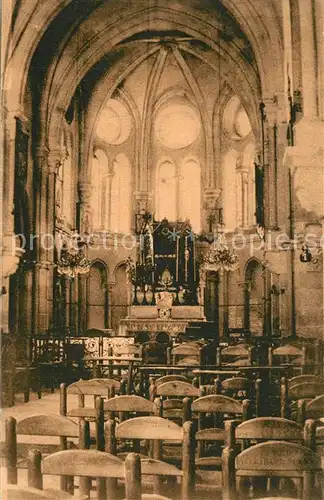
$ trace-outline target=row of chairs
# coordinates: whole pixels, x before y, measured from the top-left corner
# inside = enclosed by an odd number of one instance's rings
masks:
[[[240,402],[219,394],[200,397],[206,388],[197,388],[184,379],[176,381],[176,376],[170,376],[154,381],[155,390],[151,394],[151,400],[156,396],[160,396],[159,403],[159,409],[155,409],[158,401],[149,401],[137,396],[131,396],[130,400],[123,396],[114,397],[114,394],[122,391],[120,382],[101,379],[93,381],[81,381],[68,387],[62,386],[61,413],[76,417],[83,421],[91,419],[96,422],[96,431],[94,439],[99,450],[103,450],[105,446],[104,441],[104,421],[105,417],[111,420],[111,416],[118,415],[119,422],[123,422],[124,418],[142,413],[159,414],[170,419],[176,419],[180,417],[179,409],[182,410],[182,422],[190,420],[192,416],[191,412],[195,414],[205,413],[207,414],[217,413],[218,420],[211,420],[213,427],[218,435],[218,441],[210,431],[205,432],[205,424],[202,419],[198,418],[198,432],[203,432],[195,436],[199,444],[197,448],[202,449],[200,443],[209,437],[213,442],[221,441],[224,437],[224,429],[216,428],[221,413],[227,415],[238,416],[246,420],[251,416],[250,410],[251,406],[249,401]],[[68,393],[78,395],[79,402],[78,407],[67,413],[66,397]],[[84,407],[85,395],[98,396],[105,396],[107,400],[98,399],[95,406],[91,409]],[[293,387],[307,381],[304,379],[311,376],[300,376],[287,382],[287,386]],[[323,414],[323,397],[322,399],[322,410],[318,406],[317,415]],[[181,406],[177,406],[180,397],[184,398]],[[176,396],[175,401],[171,398]]]
[[[261,419],[246,420],[240,424],[236,421],[229,421],[225,430],[225,437],[226,446],[217,465],[221,466],[223,477],[223,500],[238,498],[236,487],[235,472],[244,470],[243,476],[281,476],[301,479],[304,474],[304,499],[320,498],[319,483],[315,481],[315,474],[320,472],[320,459],[312,450],[315,442],[315,422],[307,420],[304,429],[299,425],[286,419]],[[203,431],[208,438],[221,438],[216,429],[212,428],[208,430],[194,432],[194,423],[186,422],[182,427],[166,419],[154,417],[136,417],[116,425],[115,421],[110,419],[105,425],[105,453],[99,457],[106,465],[108,471],[107,453],[121,460],[117,455],[116,440],[147,440],[156,442],[152,449],[151,458],[140,458],[142,474],[147,475],[177,477],[181,478],[182,488],[181,499],[193,498],[195,483],[195,468],[200,465],[216,465],[209,461],[195,460],[195,435],[202,437]],[[44,459],[43,470],[40,465],[40,452],[33,453],[29,474],[29,485],[38,488],[42,487],[41,471],[47,474],[56,474],[64,476],[60,486],[65,491],[73,491],[73,483],[65,477],[74,476],[101,477],[124,477],[121,475],[113,476],[113,472],[106,473],[92,464],[92,457],[87,450],[83,453],[74,450],[69,453],[63,452],[52,459]],[[77,437],[77,425],[73,426],[65,417],[38,416],[27,419],[18,424],[17,428],[20,432],[53,435],[55,426],[59,425],[56,431],[61,437],[61,445],[66,451],[66,437]],[[161,442],[176,441],[181,443],[181,468],[160,459],[165,459]],[[89,436],[88,423],[83,421],[79,431],[79,444],[81,448],[89,447]],[[81,494],[89,495],[90,481],[80,482],[79,489]],[[106,498],[105,485],[101,484],[97,498]],[[158,479],[155,484],[155,491],[159,493],[163,487]],[[116,483],[110,483],[110,487],[115,491]],[[261,440],[267,443],[252,444]],[[237,444],[241,439],[242,444],[239,448]],[[12,418],[11,425],[15,422]]]

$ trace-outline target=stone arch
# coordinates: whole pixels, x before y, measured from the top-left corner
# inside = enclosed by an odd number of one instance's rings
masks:
[[[130,305],[129,290],[129,285],[127,279],[126,264],[126,260],[118,262],[114,269],[113,274],[113,279],[114,285],[111,292],[111,303],[110,307],[111,315],[111,326],[115,334],[119,333],[118,332],[120,320],[126,317],[127,313],[128,306]]]
[[[259,259],[253,257],[245,263],[244,276],[244,328],[252,333],[252,335],[262,336],[264,332],[264,323],[265,319],[264,312],[264,302],[265,298],[264,281],[264,269],[262,264]]]
[[[65,109],[70,98],[70,91],[71,87],[82,78],[87,70],[85,65],[85,61],[89,61],[90,56],[87,53],[87,59],[83,58],[84,66],[82,62],[81,53],[78,62],[78,69],[71,62],[69,72],[72,78],[73,75],[73,83],[69,78],[67,73],[65,73],[64,86],[66,82],[66,91],[60,86],[62,82],[62,77],[58,77],[56,83],[52,82],[52,87],[54,91],[56,104],[55,105],[53,100],[49,103],[50,111],[48,116],[50,124],[55,127],[52,114],[55,109]],[[177,23],[170,23],[170,13],[164,11],[160,12],[161,9],[156,8],[151,11],[150,16],[150,29],[156,25],[158,30],[159,24],[163,26],[167,23],[169,29],[175,28],[188,27],[188,13],[178,13]],[[218,38],[217,34],[211,33],[208,39],[204,34],[204,30],[206,33],[206,26],[196,16],[195,23],[200,25],[195,29],[191,28],[190,31],[192,36],[196,36],[210,45],[214,50],[218,51],[218,47],[214,40]],[[141,19],[135,22],[135,16],[131,16],[131,24],[126,28],[126,19],[123,33],[124,37],[147,29]],[[110,43],[105,44],[105,52],[109,46],[113,47],[119,40],[111,29],[110,34],[115,36],[114,41],[111,37]],[[239,63],[237,59],[236,64],[246,64],[245,75],[251,74],[251,66],[245,63],[241,57]],[[49,102],[45,92],[44,98]],[[101,33],[101,44],[102,42],[103,33]],[[59,92],[61,97],[57,99]],[[97,57],[101,54],[97,52]],[[233,60],[235,59],[233,52]],[[76,69],[80,70],[76,73]],[[95,43],[92,48],[94,49]]]
[[[87,277],[87,329],[95,328],[100,329],[108,328],[108,269],[106,263],[100,259],[95,259],[91,264],[89,274]]]
[[[70,4],[72,4],[72,0],[64,0],[58,4],[54,3],[50,0],[37,1],[37,6],[31,4],[18,12],[16,25],[12,29],[11,51],[6,54],[7,65],[4,77],[4,89],[10,89],[10,97],[11,105],[8,109],[18,109],[22,102],[29,65],[33,54],[46,29],[59,13],[63,9]],[[267,75],[262,60],[262,54],[271,54],[277,66],[280,61],[282,46],[282,34],[278,15],[272,2],[250,1],[238,4],[232,0],[223,0],[223,4],[234,17],[245,32],[252,44],[262,74],[263,86],[269,95],[273,90],[271,83],[271,75]],[[15,72],[14,86],[10,86],[13,72]],[[259,13],[262,12],[262,19]]]

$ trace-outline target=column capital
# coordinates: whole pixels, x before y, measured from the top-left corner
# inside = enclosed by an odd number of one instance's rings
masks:
[[[59,169],[62,167],[64,160],[64,152],[61,150],[52,150],[48,152],[47,157],[47,162],[48,172],[51,173],[58,174]]]
[[[137,206],[137,212],[140,213],[149,209],[149,203],[152,199],[152,193],[147,191],[135,191],[134,194]]]

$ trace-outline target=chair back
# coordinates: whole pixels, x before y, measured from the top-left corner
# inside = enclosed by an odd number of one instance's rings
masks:
[[[233,500],[241,497],[245,493],[237,490],[243,484],[237,478],[246,477],[276,477],[293,478],[299,480],[299,497],[308,500],[314,498],[315,473],[320,472],[321,468],[320,457],[310,449],[302,445],[283,441],[269,441],[257,444],[246,449],[235,457],[234,451],[230,448],[226,447],[223,452],[223,472],[224,476],[223,487],[223,500]],[[249,495],[246,489],[245,496]],[[304,481],[302,486],[300,480]]]
[[[197,456],[196,463],[197,467],[206,465],[218,469],[221,465],[221,451],[222,447],[228,440],[224,421],[229,418],[240,416],[242,418],[248,418],[250,403],[249,399],[241,402],[223,395],[207,395],[199,398],[192,402],[191,407],[191,413],[198,415],[198,430],[195,436],[197,443]],[[212,443],[213,448],[212,453],[209,449]]]
[[[171,396],[194,397],[199,397],[199,389],[191,384],[182,380],[172,380],[174,381],[165,382],[155,387],[154,392],[153,390],[154,396],[171,397]]]
[[[52,453],[61,450],[67,449],[68,445],[67,438],[78,438],[80,447],[87,447],[89,444],[89,429],[87,425],[83,430],[84,434],[82,434],[78,424],[61,415],[40,414],[28,417],[18,422],[14,417],[8,417],[5,421],[5,441],[7,469],[7,480],[8,484],[17,484],[18,464],[18,459],[26,459],[29,450],[37,444],[37,448],[44,454]],[[40,436],[53,436],[59,438],[59,443],[37,443],[37,440],[30,443],[17,443],[17,435]]]
[[[128,344],[130,345],[117,346],[113,348],[113,355],[116,356],[124,357],[127,359],[128,356],[140,357],[141,349],[141,347],[136,345]]]
[[[236,345],[230,346],[222,348],[218,347],[216,351],[216,365],[233,366],[248,366],[252,365],[252,359],[253,349],[250,345],[246,344],[238,344]]]
[[[168,364],[173,365],[204,365],[204,348],[200,345],[195,344],[197,343],[183,343],[176,347],[172,348],[168,348]]]
[[[288,389],[289,389],[293,386],[298,384],[311,382],[312,383],[319,383],[324,382],[324,381],[320,376],[316,375],[309,374],[305,374],[303,375],[299,375],[288,379]]]
[[[154,380],[154,383],[156,387],[158,387],[164,383],[169,382],[182,381],[191,384],[191,380],[187,377],[182,375],[178,375],[174,374],[176,375],[166,375],[158,378]]]
[[[298,401],[301,400],[306,399],[310,400],[316,397],[316,396],[324,394],[324,381],[320,380],[315,380],[305,381],[298,383],[289,385],[289,383],[286,378],[282,378],[280,388],[281,410],[281,417],[287,417],[296,418],[297,412]]]
[[[246,442],[279,440],[282,441],[297,441],[315,451],[315,430],[316,428],[314,420],[308,420],[304,427],[291,420],[286,419],[279,417],[260,417],[248,420],[236,426],[234,421],[232,421],[225,424],[229,438],[229,446],[234,449],[237,440],[241,440],[244,448],[248,447]],[[233,433],[233,425],[236,427]]]
[[[85,478],[116,478],[125,479],[126,489],[126,500],[141,500],[141,468],[139,455],[129,454],[126,458],[125,462],[119,458],[104,452],[93,450],[65,450],[48,456],[41,461],[39,452],[35,451],[31,454],[29,459],[28,480],[29,486],[38,489],[42,489],[43,485],[43,475],[53,475]],[[97,500],[104,500],[108,497],[106,489],[109,489],[109,482],[103,481],[97,479]],[[80,481],[79,491],[81,495],[90,495],[90,482]],[[115,498],[116,492],[109,491],[108,498]]]
[[[249,400],[245,400],[241,402],[229,397],[222,395],[207,395],[199,398],[192,402],[191,408],[192,412],[201,413],[217,413],[238,415],[242,415],[243,419],[247,419],[249,415],[250,402]]]
[[[284,363],[290,364],[301,372],[303,375],[306,369],[307,351],[306,347],[299,348],[293,345],[288,344],[276,348],[270,347],[268,351],[268,359],[269,365],[280,365]]]
[[[148,414],[156,415],[159,413],[159,409],[154,402],[148,400],[140,396],[134,395],[128,396],[124,395],[122,396],[117,396],[109,399],[108,401],[104,402],[104,412],[109,415],[109,418],[113,418],[115,413],[119,413],[119,421],[121,422],[131,417],[133,418],[139,414]]]
[[[153,460],[146,460],[142,461],[142,474],[169,476],[172,475],[182,476],[182,500],[189,500],[193,492],[195,472],[195,446],[194,431],[192,422],[185,422],[183,426],[178,425],[170,420],[155,416],[150,417],[138,417],[124,422],[116,427],[112,421],[108,421],[105,426],[106,443],[108,444],[108,451],[115,450],[115,443],[116,439],[132,440],[147,440],[151,442],[153,446],[151,447]],[[182,448],[181,456],[182,458],[182,464],[181,471],[174,466],[160,461],[163,456],[162,449],[162,442],[166,441],[180,441]]]
[[[304,423],[306,419],[313,419],[317,420],[324,419],[324,395],[322,394],[309,401],[304,399],[298,401],[298,412],[297,421],[302,424]],[[323,424],[324,420],[320,422]]]

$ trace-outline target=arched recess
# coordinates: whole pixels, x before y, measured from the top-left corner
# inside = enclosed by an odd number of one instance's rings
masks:
[[[108,328],[108,274],[106,265],[98,260],[92,263],[87,280],[87,329],[95,328],[100,329]]]
[[[111,298],[110,315],[111,313],[111,327],[116,335],[118,331],[120,319],[127,317],[127,308],[129,304],[128,284],[126,270],[126,265],[124,262],[119,264],[116,268],[114,272],[114,277],[115,283],[112,289]]]
[[[166,218],[171,221],[177,220],[177,205],[176,166],[172,158],[165,157],[160,159],[160,160],[156,166],[155,189],[155,201],[156,219],[159,220]]]
[[[205,314],[207,321],[209,321],[219,324],[219,276],[218,272],[208,272],[206,278],[205,302],[204,307],[205,305]]]
[[[234,149],[230,149],[223,157],[222,166],[222,191],[223,213],[224,222],[228,230],[231,231],[235,230],[237,223],[236,196],[236,167],[238,155],[238,151]]]
[[[92,225],[94,231],[107,230],[106,224],[107,212],[106,200],[109,165],[108,162],[108,158],[105,151],[101,149],[95,149],[92,160],[91,171],[91,197]]]
[[[264,270],[260,260],[254,259],[249,260],[245,268],[244,297],[244,328],[249,331],[255,336],[262,336],[264,332],[264,300],[265,295],[264,288]]]
[[[199,233],[201,229],[201,201],[202,197],[201,188],[201,166],[198,158],[194,157],[185,158],[181,166],[180,177],[181,186],[180,195],[180,215],[182,220],[189,219],[193,229],[197,233]]]

